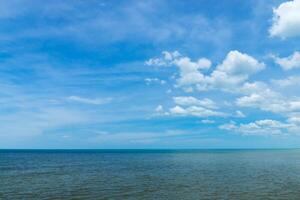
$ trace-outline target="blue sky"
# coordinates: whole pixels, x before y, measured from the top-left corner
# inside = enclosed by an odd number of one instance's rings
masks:
[[[130,1],[80,0],[74,1],[2,0],[0,6],[0,148],[261,148],[300,147],[300,48],[300,0],[287,1],[279,0],[258,1],[254,0],[204,0],[176,1],[170,0]]]

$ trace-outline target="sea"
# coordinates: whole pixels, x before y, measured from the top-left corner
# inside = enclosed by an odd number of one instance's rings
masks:
[[[43,200],[87,199],[96,200],[124,200],[128,199],[137,200],[151,199],[156,200],[186,200],[216,199],[241,200],[246,199],[253,200],[260,199],[264,200],[269,199],[300,199],[300,149],[218,149],[214,150],[0,150],[0,200],[32,199]]]

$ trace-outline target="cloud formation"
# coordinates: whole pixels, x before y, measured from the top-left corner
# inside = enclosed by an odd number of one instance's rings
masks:
[[[217,108],[216,103],[210,99],[206,98],[202,99],[201,100],[191,96],[177,96],[179,97],[174,97],[173,99],[176,104],[182,106],[202,106],[208,108],[214,109]]]
[[[291,55],[287,57],[281,58],[276,56],[272,56],[275,62],[276,63],[281,66],[281,68],[285,70],[289,70],[297,68],[300,68],[300,53],[296,51],[297,52],[295,52]]]
[[[267,136],[282,135],[293,134],[297,133],[300,129],[298,126],[292,123],[283,123],[279,121],[275,120],[267,119],[263,119],[265,120],[259,120],[252,122],[244,124],[237,124],[233,122],[219,126],[219,128],[224,130],[236,132],[243,135],[258,135]]]
[[[170,114],[175,115],[188,116],[203,117],[222,116],[226,115],[224,113],[212,110],[199,106],[191,106],[184,108],[178,105],[170,109]]]
[[[198,99],[194,97],[188,96],[178,96],[180,97],[175,97],[173,98],[174,102],[177,106],[170,108],[170,114],[173,115],[185,116],[206,117],[222,117],[226,116],[226,114],[222,112],[216,110],[217,108],[216,104],[210,99],[206,98],[202,99]]]
[[[269,31],[270,35],[273,36],[277,36],[282,38],[286,38],[291,37],[300,36],[300,11],[299,13],[300,7],[300,0],[295,0],[286,2],[280,4],[277,8],[273,9],[273,22],[272,26]]]
[[[166,66],[176,66],[179,70],[180,75],[177,79],[177,86],[190,90],[189,88],[193,87],[201,91],[216,88],[224,90],[232,90],[243,83],[252,75],[264,69],[265,68],[265,64],[248,55],[235,50],[229,52],[226,57],[221,64],[217,65],[215,69],[209,75],[205,75],[202,71],[209,69],[213,63],[209,59],[205,58],[200,58],[196,61],[191,61],[190,57],[182,56],[178,51],[172,52],[162,52],[163,56],[160,58],[153,58],[145,62],[147,65]]]
[[[293,86],[297,86],[300,85],[300,76],[289,76],[289,77],[281,79],[275,79],[271,80],[273,84],[277,87],[284,88]]]
[[[162,57],[148,60],[146,65],[155,65],[161,67],[170,67],[175,66],[179,72],[179,76],[176,77],[175,88],[181,88],[186,92],[200,91],[202,94],[219,91],[226,96],[234,96],[234,104],[228,104],[224,101],[221,107],[217,106],[215,102],[211,99],[207,98],[198,99],[192,96],[181,96],[173,97],[173,100],[176,105],[169,109],[169,114],[179,116],[191,116],[204,118],[215,117],[225,117],[244,118],[247,116],[239,109],[248,108],[257,109],[262,111],[280,115],[286,118],[287,122],[282,122],[270,119],[264,120],[259,120],[246,124],[242,124],[230,123],[220,126],[221,129],[229,130],[247,135],[272,135],[290,133],[300,130],[295,122],[298,120],[298,116],[290,117],[300,112],[300,99],[296,96],[287,96],[273,86],[285,87],[297,84],[299,78],[296,76],[291,76],[285,79],[271,80],[270,84],[268,80],[262,81],[250,80],[251,76],[265,69],[266,65],[253,57],[247,54],[235,50],[229,52],[223,61],[212,69],[212,62],[206,58],[201,58],[195,61],[186,56],[182,56],[178,51],[172,52],[164,52]],[[299,52],[295,52],[294,55],[287,58],[280,58],[274,57],[276,63],[281,65],[285,69],[297,68]],[[208,119],[204,119],[205,124]]]

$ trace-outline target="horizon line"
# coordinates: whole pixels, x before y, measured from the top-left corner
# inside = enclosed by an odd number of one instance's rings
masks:
[[[132,151],[136,150],[145,151],[167,151],[178,150],[182,151],[201,150],[287,150],[300,149],[300,147],[282,147],[278,148],[272,147],[268,148],[262,147],[264,148],[0,148],[0,151],[7,150],[14,150],[19,151],[23,150],[44,151],[73,151],[71,150],[80,151],[80,150],[87,151],[98,151],[96,150],[103,151]]]

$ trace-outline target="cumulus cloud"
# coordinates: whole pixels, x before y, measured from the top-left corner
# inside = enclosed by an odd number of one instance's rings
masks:
[[[168,66],[172,65],[173,60],[174,60],[182,55],[177,51],[172,52],[164,51],[162,53],[162,57],[160,58],[152,58],[145,62],[146,65],[151,66],[153,65],[158,66]]]
[[[202,99],[201,100],[191,96],[178,96],[173,98],[175,103],[182,106],[193,106],[191,105],[202,106],[207,108],[211,108],[213,109],[217,108],[215,102],[210,99],[206,98]]]
[[[246,83],[241,89],[241,94],[247,94],[236,99],[236,105],[243,107],[257,108],[264,111],[267,111],[279,114],[286,115],[291,113],[300,111],[300,99],[296,97],[287,97],[278,92],[271,89],[266,83],[260,82],[256,82],[252,83]]]
[[[252,94],[248,96],[244,96],[237,99],[237,105],[247,107],[252,107],[257,105],[257,106],[261,104],[264,100],[265,99],[264,97],[259,95],[260,94]]]
[[[181,87],[187,87],[189,91],[193,88],[188,88],[188,86],[196,84],[203,82],[205,82],[205,76],[199,71],[204,70],[205,70],[211,67],[211,62],[209,59],[205,58],[201,58],[196,61],[192,61],[189,57],[185,57],[181,55],[178,51],[170,52],[166,51],[162,52],[162,57],[158,58],[153,58],[146,61],[146,65],[155,66],[175,66],[179,69],[180,75],[180,76],[177,80],[177,85]]]
[[[174,61],[174,64],[179,68],[180,72],[180,77],[177,81],[179,86],[189,86],[189,85],[205,83],[205,76],[198,70],[204,70],[210,68],[211,64],[211,61],[205,58],[201,58],[197,61],[196,62],[192,62],[189,57],[184,57]]]
[[[277,7],[278,8],[273,9],[273,23],[269,31],[270,35],[273,36],[277,36],[283,38],[293,37],[298,36],[300,35],[300,0],[295,0],[291,1],[288,1],[281,4]]]
[[[149,59],[146,63],[148,65],[168,66],[175,65],[179,70],[179,76],[177,79],[177,86],[184,88],[185,90],[192,91],[193,87],[199,90],[206,90],[215,88],[223,90],[231,90],[237,86],[245,82],[249,77],[249,76],[262,70],[265,68],[265,64],[258,61],[254,58],[248,55],[235,50],[228,53],[226,57],[221,64],[216,67],[211,74],[205,75],[203,71],[209,69],[212,64],[210,60],[206,58],[201,58],[196,61],[192,61],[189,57],[183,57],[180,53],[176,52],[163,52],[163,56],[160,58]],[[177,56],[173,56],[174,53]]]
[[[287,132],[295,132],[300,130],[294,122],[298,120],[298,116],[291,116],[291,114],[300,112],[300,99],[296,96],[287,96],[275,87],[276,85],[287,86],[298,83],[300,79],[296,76],[291,76],[286,79],[276,80],[271,80],[271,84],[261,81],[249,81],[250,76],[261,71],[266,67],[264,63],[260,62],[250,55],[236,51],[230,51],[222,62],[215,66],[214,70],[204,71],[211,68],[211,61],[205,58],[201,58],[196,61],[192,61],[189,57],[184,57],[178,52],[172,57],[173,53],[168,53],[164,52],[161,62],[165,62],[170,66],[174,66],[178,68],[180,74],[176,78],[176,86],[189,91],[194,91],[210,92],[210,90],[218,90],[234,95],[233,98],[236,98],[230,106],[253,108],[287,117],[287,123],[271,120],[260,120],[246,124],[242,124],[238,125],[234,123],[224,124],[220,128],[234,131],[249,135],[254,134],[281,134]],[[185,116],[192,116],[205,118],[212,117],[228,117],[243,118],[247,116],[236,107],[232,114],[225,108],[219,108],[213,100],[206,98],[200,99],[190,96],[178,96],[173,98],[175,105],[168,109],[170,115]],[[294,55],[288,58],[277,58],[277,61],[287,68],[294,68],[298,56],[296,52]]]
[[[273,56],[273,58],[276,64],[277,64],[282,67],[281,68],[285,70],[289,70],[297,68],[300,68],[300,53],[296,51],[297,52],[295,52],[291,55],[287,57],[282,58],[275,56]],[[300,7],[299,9],[299,14],[300,12]]]
[[[224,130],[231,131],[244,135],[283,135],[293,133],[296,129],[299,130],[299,126],[298,128],[295,124],[289,123],[285,123],[275,120],[267,119],[263,119],[265,120],[259,120],[245,124],[237,124],[234,122],[230,122],[230,123],[219,126],[219,128]]]
[[[176,115],[189,116],[203,117],[220,116],[224,116],[224,113],[216,111],[199,106],[191,106],[184,108],[178,105],[170,109],[170,114]]]
[[[243,75],[248,76],[257,72],[261,71],[265,66],[264,64],[257,61],[257,60],[250,56],[246,54],[241,53],[238,51],[230,51],[221,65],[217,66],[217,70],[220,71],[224,72],[231,75]]]
[[[180,106],[176,106],[172,108],[171,107],[170,112],[171,114],[180,115],[186,115],[187,113],[187,111],[183,108]]]
[[[247,107],[258,108],[261,110],[268,111],[279,114],[287,114],[291,112],[300,111],[300,101],[298,100],[293,100],[282,98],[275,99],[269,98],[268,97],[257,94],[251,94],[253,95],[241,97],[237,99],[237,105],[243,107]]]
[[[209,82],[216,87],[225,90],[230,90],[235,89],[237,85],[238,86],[245,82],[249,77],[249,76],[258,72],[264,69],[265,68],[265,64],[258,61],[254,58],[246,54],[242,53],[238,51],[230,51],[227,55],[222,64],[218,65],[215,71],[213,71],[210,77],[208,77]]]
[[[220,116],[225,116],[225,114],[216,110],[217,108],[216,104],[210,99],[206,98],[202,99],[198,99],[194,97],[188,96],[181,96],[177,97],[174,97],[173,99],[176,105],[175,107],[170,108],[170,113],[171,115],[192,116],[201,117]]]
[[[269,111],[274,113],[278,113],[282,114],[291,111],[291,109],[289,105],[291,100],[284,97],[284,96],[277,92],[271,89],[266,83],[256,81],[258,82],[249,83],[245,83],[241,89],[240,88],[240,93],[244,95],[245,96],[238,97],[236,100],[236,105],[240,106],[241,107],[246,107],[257,108],[264,111]]]
[[[300,85],[300,76],[289,76],[289,77],[282,79],[276,79],[272,80],[272,82],[275,86],[279,86],[279,87],[283,88],[287,87]]]

